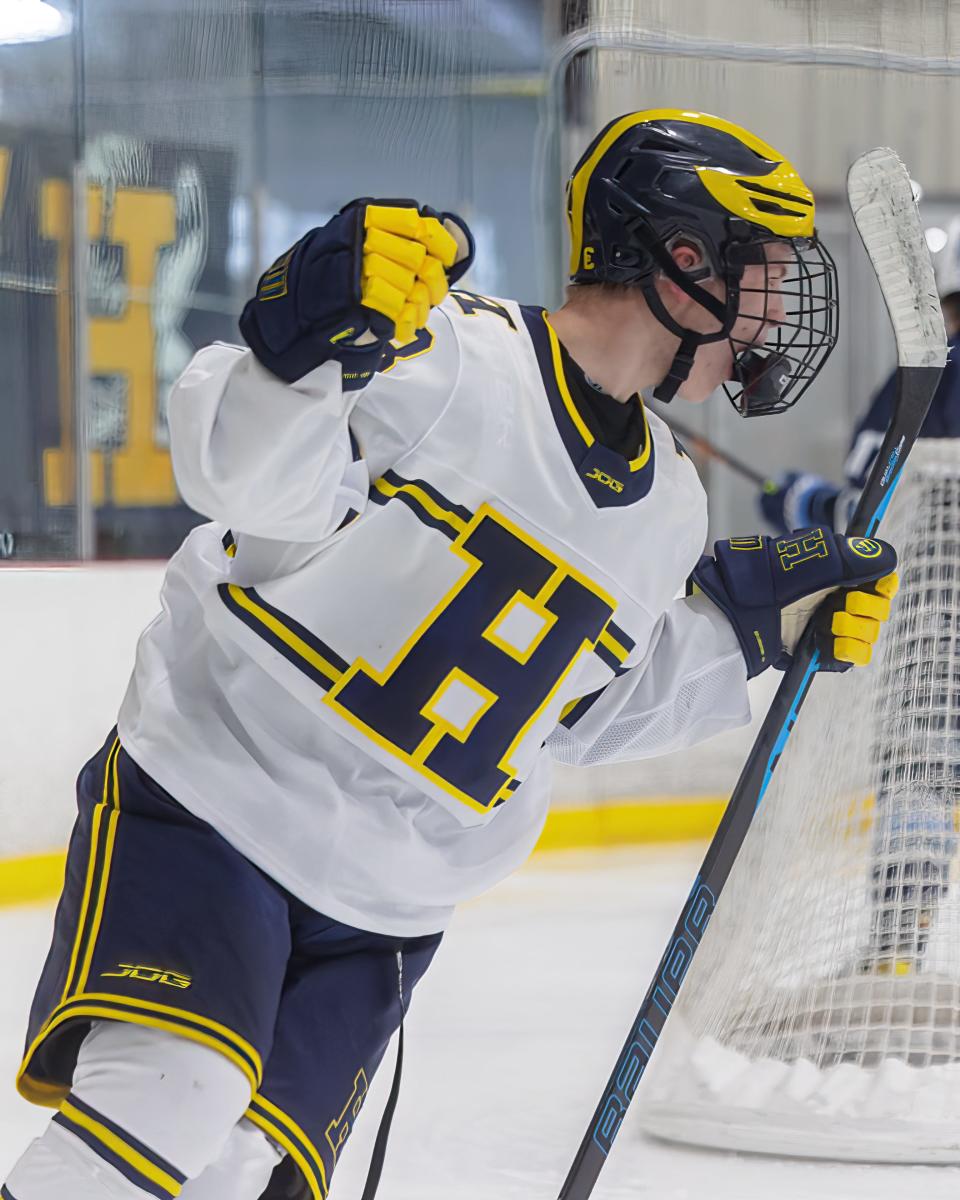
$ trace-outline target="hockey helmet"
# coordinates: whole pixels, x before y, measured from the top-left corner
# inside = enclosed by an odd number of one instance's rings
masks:
[[[837,335],[836,268],[814,230],[814,197],[793,166],[765,142],[733,123],[705,114],[670,108],[630,113],[607,124],[593,140],[575,167],[567,186],[567,212],[571,237],[570,279],[575,284],[613,283],[639,286],[656,318],[681,340],[668,375],[653,392],[658,399],[670,401],[690,371],[698,346],[727,338],[732,345],[734,378],[723,388],[742,416],[764,415],[790,408],[815,378],[835,344]],[[708,335],[682,326],[669,313],[655,284],[662,273],[715,318],[719,328]],[[756,318],[758,332],[771,328],[766,315],[774,291],[782,298],[785,316],[765,344],[732,336],[746,290],[763,293],[762,315]],[[699,250],[701,263],[688,271],[678,266],[671,251],[682,242]],[[764,266],[761,286],[747,289],[742,281],[747,265]],[[787,265],[787,277],[773,281],[768,267],[772,258]],[[710,277],[725,285],[723,299],[699,285]]]

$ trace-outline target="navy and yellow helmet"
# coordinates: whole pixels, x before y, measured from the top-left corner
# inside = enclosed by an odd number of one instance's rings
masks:
[[[765,245],[775,242],[789,248],[792,270],[781,292],[789,316],[765,355],[753,343],[733,340],[736,380],[725,388],[743,416],[779,411],[793,404],[822,366],[836,340],[836,275],[832,260],[816,236],[814,196],[791,163],[766,142],[741,127],[717,117],[676,108],[633,112],[608,123],[585,150],[567,184],[567,211],[571,241],[570,280],[577,284],[610,283],[640,286],[657,318],[682,340],[672,372],[654,394],[670,400],[689,371],[697,345],[730,336],[739,308],[744,267],[766,262]],[[659,273],[665,274],[718,319],[718,331],[707,336],[679,326],[668,313],[653,283]],[[670,251],[678,238],[697,245],[704,264],[689,272],[678,268]],[[711,275],[725,284],[725,301],[697,285]]]

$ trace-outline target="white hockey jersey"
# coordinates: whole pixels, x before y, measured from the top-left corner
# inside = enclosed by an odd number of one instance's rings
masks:
[[[694,468],[661,421],[649,414],[639,455],[632,462],[597,442],[565,379],[559,344],[544,311],[454,291],[421,334],[361,391],[343,391],[339,364],[327,363],[292,386],[273,377],[245,350],[219,343],[198,352],[172,393],[169,410],[174,468],[185,501],[214,521],[193,531],[168,566],[160,615],[144,633],[119,721],[120,740],[144,770],[272,877],[315,909],[343,922],[385,934],[414,935],[443,929],[456,903],[487,888],[525,860],[540,833],[548,802],[550,757],[573,765],[636,758],[681,747],[747,720],[746,668],[727,619],[704,598],[675,599],[703,548],[707,503]]]

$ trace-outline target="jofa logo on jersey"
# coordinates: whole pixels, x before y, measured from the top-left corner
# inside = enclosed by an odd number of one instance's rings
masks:
[[[615,479],[595,466],[592,471],[585,476],[586,479],[595,481],[609,488],[613,491],[618,494],[622,493],[624,489],[623,483]]]
[[[192,986],[192,978],[179,972],[147,966],[120,963],[116,972],[102,972],[101,977],[129,978],[150,983],[156,983],[184,990]]]

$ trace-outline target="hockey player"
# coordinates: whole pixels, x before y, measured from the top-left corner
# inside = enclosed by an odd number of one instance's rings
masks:
[[[489,887],[527,858],[545,819],[550,761],[586,765],[671,751],[748,720],[747,677],[787,661],[808,613],[826,591],[841,589],[822,651],[836,666],[866,662],[896,585],[894,551],[879,540],[836,538],[824,527],[788,539],[732,538],[703,559],[706,500],[691,462],[638,395],[644,388],[698,402],[722,385],[745,415],[783,410],[811,383],[834,343],[834,268],[814,229],[814,198],[791,165],[763,141],[729,122],[693,111],[634,112],[606,126],[588,148],[568,184],[573,289],[557,312],[453,290],[473,254],[464,222],[405,201],[353,201],[266,271],[240,322],[247,348],[217,344],[199,351],[173,391],[169,409],[174,467],[185,500],[212,520],[190,534],[167,568],[160,615],[144,633],[117,727],[78,778],[79,809],[51,951],[36,992],[18,1087],[26,1098],[59,1110],[9,1174],[4,1200],[323,1198],[372,1076],[457,903]],[[696,594],[675,599],[692,571]]]

